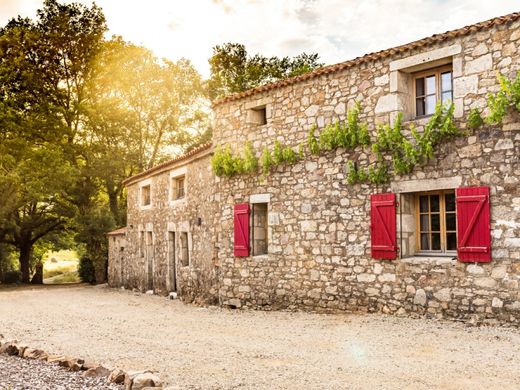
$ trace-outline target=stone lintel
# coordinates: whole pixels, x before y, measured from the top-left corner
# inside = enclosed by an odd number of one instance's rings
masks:
[[[266,193],[262,194],[254,194],[250,196],[250,203],[269,203],[270,201],[270,194]]]
[[[417,180],[413,180],[397,182],[392,182],[391,187],[392,191],[398,193],[403,193],[418,192],[429,191],[458,188],[462,183],[462,176],[456,176],[449,178],[427,179]]]
[[[462,49],[460,44],[453,45],[437,49],[411,56],[390,62],[390,71],[394,71],[398,70],[408,72],[420,71],[422,67],[427,64],[428,67],[432,66],[443,65],[440,63],[443,59],[447,59],[451,60],[451,56],[461,53]]]

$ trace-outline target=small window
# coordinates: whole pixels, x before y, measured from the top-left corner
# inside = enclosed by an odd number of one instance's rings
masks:
[[[252,248],[253,256],[264,255],[268,254],[268,203],[253,203],[252,206]]]
[[[189,258],[188,237],[188,233],[186,232],[181,232],[180,235],[180,258],[181,266],[185,267],[190,265],[189,264]]]
[[[151,205],[151,187],[150,185],[146,185],[141,187],[141,206],[147,206]]]
[[[267,124],[267,111],[266,106],[261,106],[263,107],[259,107],[251,109],[250,108],[248,122],[254,124],[259,125],[263,125]]]
[[[416,117],[428,116],[434,113],[436,104],[440,101],[444,104],[449,104],[453,101],[452,70],[451,65],[419,73],[414,76]]]
[[[171,186],[172,190],[171,192],[172,196],[171,200],[176,200],[183,199],[185,196],[185,176],[183,175],[184,176],[180,176],[172,178]]]
[[[418,252],[429,253],[454,253],[457,249],[457,226],[455,194],[453,191],[442,191],[438,192],[433,192],[416,194],[416,203],[415,207],[417,219],[416,225],[417,227],[417,248]]]

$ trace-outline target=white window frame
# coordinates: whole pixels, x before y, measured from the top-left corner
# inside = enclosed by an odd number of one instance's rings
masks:
[[[153,206],[153,191],[152,178],[151,178],[144,180],[139,183],[138,199],[137,200],[139,209],[143,210],[147,210],[152,208]],[[147,186],[151,187],[150,188],[150,204],[148,205],[143,205],[142,202],[142,188]]]
[[[188,195],[187,187],[187,168],[188,167],[184,166],[171,171],[170,170],[169,176],[168,193],[168,197],[170,206],[174,206],[185,203]],[[179,199],[172,199],[174,191],[173,184],[175,179],[184,176],[184,197]]]
[[[255,255],[253,253],[253,239],[254,235],[253,230],[254,229],[253,222],[253,208],[251,206],[250,229],[250,254],[252,258],[257,259],[268,258],[270,251],[270,245],[268,244],[272,242],[272,229],[269,222],[270,210],[270,193],[264,193],[262,194],[254,194],[250,196],[249,204],[252,206],[255,204],[263,203],[267,204],[267,253],[263,254]]]

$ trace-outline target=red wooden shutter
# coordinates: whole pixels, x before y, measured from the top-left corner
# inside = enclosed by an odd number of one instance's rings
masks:
[[[234,210],[234,255],[238,257],[245,257],[249,256],[249,221],[250,209],[249,204],[245,203],[246,204],[239,204],[235,205]]]
[[[391,260],[396,259],[397,255],[396,234],[396,207],[395,194],[391,193],[375,194],[371,195],[371,246],[372,258],[379,259],[387,259]]]
[[[462,262],[491,262],[491,256],[490,210],[489,197],[489,187],[469,187],[467,188],[458,188],[456,192],[458,239],[458,260]]]

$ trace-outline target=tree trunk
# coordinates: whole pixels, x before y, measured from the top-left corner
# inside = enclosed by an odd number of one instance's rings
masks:
[[[32,243],[25,243],[19,246],[20,253],[19,255],[20,269],[22,276],[22,283],[30,283],[30,262],[32,254]]]
[[[43,284],[43,265],[40,261],[35,267],[35,272],[32,278],[31,283],[32,284]]]

